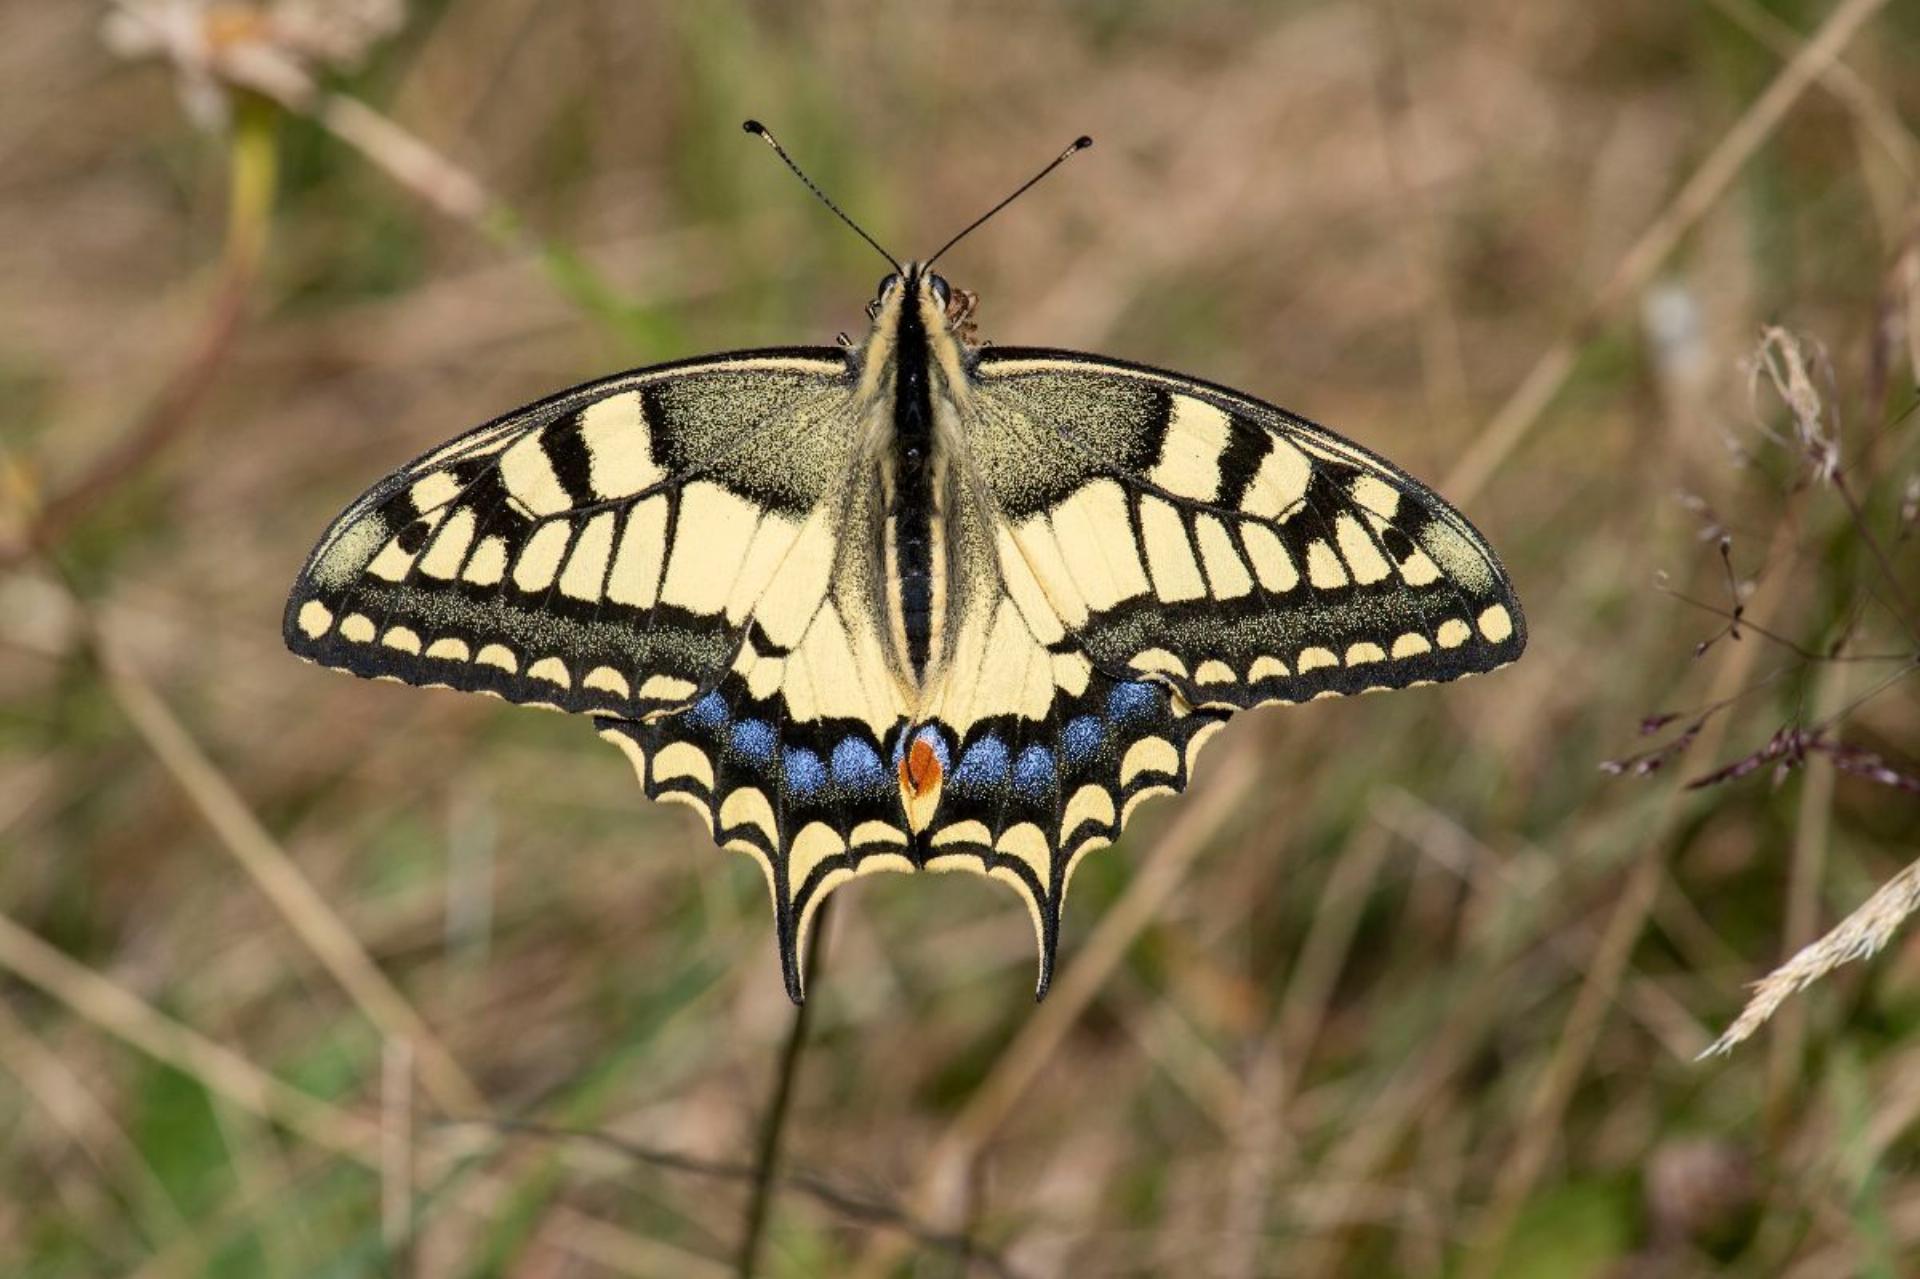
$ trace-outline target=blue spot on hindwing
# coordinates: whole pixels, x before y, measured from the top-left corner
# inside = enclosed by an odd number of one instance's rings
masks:
[[[818,754],[805,748],[787,746],[782,754],[785,787],[789,793],[804,798],[823,788],[828,782],[828,770]]]
[[[1143,682],[1127,682],[1116,684],[1109,694],[1108,703],[1109,714],[1116,722],[1123,723],[1143,719],[1155,713],[1159,708],[1161,693],[1156,686]]]
[[[1022,751],[1014,766],[1014,786],[1025,797],[1037,800],[1045,799],[1055,786],[1056,772],[1053,752],[1044,746],[1030,745]]]
[[[681,713],[686,721],[716,732],[726,725],[730,717],[730,710],[725,700],[718,691],[712,691]]]
[[[764,721],[749,719],[734,724],[731,737],[733,749],[742,755],[759,763],[764,764],[771,760],[778,742],[773,727]]]
[[[1003,784],[1009,771],[1009,754],[1005,745],[997,736],[987,735],[976,741],[964,751],[958,765],[953,773],[953,782],[968,788],[985,788]]]
[[[841,740],[834,748],[831,755],[831,775],[836,784],[850,789],[865,790],[884,786],[888,779],[878,754],[868,742],[858,737],[849,736]]]
[[[1066,761],[1071,766],[1077,766],[1091,757],[1100,749],[1105,737],[1105,729],[1096,717],[1083,715],[1070,720],[1061,733]]]

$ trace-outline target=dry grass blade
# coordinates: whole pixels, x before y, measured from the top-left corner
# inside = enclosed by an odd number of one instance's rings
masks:
[[[94,1160],[108,1179],[114,1182],[148,1234],[157,1240],[188,1233],[189,1227],[150,1162],[107,1105],[50,1046],[0,1000],[0,1069],[15,1076],[25,1095],[33,1098],[60,1129]]]
[[[418,1057],[422,1081],[434,1102],[452,1116],[476,1116],[488,1110],[483,1096],[419,1014],[372,960],[346,925],[263,826],[227,778],[212,763],[158,694],[120,655],[96,621],[92,623],[95,645],[110,691],[130,721],[228,849],[306,945],[382,1032],[409,1041]]]
[[[1704,1057],[1725,1054],[1765,1024],[1787,999],[1843,964],[1871,957],[1883,948],[1906,918],[1920,908],[1920,861],[1914,862],[1893,877],[1831,931],[1799,952],[1756,984],[1754,994],[1737,1019],[1700,1055]]]
[[[1491,1199],[1477,1227],[1466,1275],[1471,1279],[1495,1274],[1520,1208],[1531,1194],[1561,1130],[1561,1120],[1625,976],[1633,951],[1649,918],[1664,875],[1670,836],[1684,809],[1682,789],[1668,791],[1659,816],[1643,836],[1623,890],[1599,940],[1574,1003],[1566,1017],[1553,1052],[1527,1100],[1512,1149],[1496,1176]],[[1714,677],[1708,700],[1716,703],[1746,684],[1760,649],[1757,644],[1731,646]],[[1766,579],[1747,611],[1764,621],[1777,603],[1785,578],[1778,576]],[[1703,752],[1712,755],[1726,731],[1726,720],[1715,719],[1702,731]],[[1791,521],[1785,521],[1778,532],[1769,559],[1786,554],[1791,545]]]
[[[1541,356],[1441,486],[1455,501],[1468,502],[1531,431],[1573,371],[1579,353],[1602,323],[1638,294],[1686,234],[1720,198],[1749,159],[1775,131],[1795,103],[1888,0],[1844,0],[1723,137],[1668,204],[1623,255],[1570,330]]]
[[[1819,71],[1819,82],[1854,114],[1867,132],[1880,143],[1889,158],[1909,182],[1920,181],[1920,141],[1902,119],[1897,109],[1837,56]],[[1805,49],[1804,38],[1784,21],[1752,0],[1710,0],[1714,8],[1779,57],[1790,59]]]
[[[280,1081],[235,1052],[162,1015],[117,984],[66,956],[9,918],[0,915],[0,966],[33,984],[86,1019],[197,1080],[212,1091],[303,1136],[319,1146],[377,1166],[380,1136],[375,1124],[334,1107]]]
[[[236,1052],[162,1014],[119,985],[76,962],[6,916],[0,914],[0,967],[33,985],[91,1023],[198,1081],[208,1091],[284,1128],[319,1147],[352,1160],[377,1173],[383,1169],[389,1137],[381,1123],[333,1105],[285,1083]],[[566,1227],[565,1249],[621,1273],[634,1275],[726,1273],[716,1261],[636,1237],[631,1232],[563,1205],[550,1218]],[[499,1179],[476,1175],[456,1199],[471,1212],[490,1213],[509,1196],[509,1189]],[[425,1170],[429,1176],[442,1173],[444,1164],[465,1157],[456,1147]],[[669,1262],[677,1269],[662,1271]]]

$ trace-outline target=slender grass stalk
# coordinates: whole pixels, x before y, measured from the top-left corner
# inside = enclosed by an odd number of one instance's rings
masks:
[[[774,1090],[760,1129],[746,1219],[735,1272],[742,1279],[751,1279],[756,1274],[761,1253],[783,1135],[799,1063],[804,1052],[813,1001],[809,1000],[796,1007],[783,1045]],[[816,982],[824,954],[824,941],[830,916],[831,898],[823,899],[816,910],[803,961],[803,970],[809,982]]]

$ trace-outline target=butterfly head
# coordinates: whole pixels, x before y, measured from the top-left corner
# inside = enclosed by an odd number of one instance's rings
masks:
[[[918,314],[924,329],[929,332],[952,331],[964,341],[971,341],[973,332],[972,316],[977,304],[977,295],[967,290],[955,288],[943,277],[933,272],[920,262],[910,262],[903,272],[890,272],[879,281],[874,299],[867,306],[868,316],[878,325],[889,324],[904,308],[913,307]]]

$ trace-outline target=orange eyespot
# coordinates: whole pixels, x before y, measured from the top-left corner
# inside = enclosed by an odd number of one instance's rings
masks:
[[[941,779],[941,765],[935,750],[924,738],[915,738],[901,760],[900,777],[903,787],[911,794],[917,796],[928,793],[939,786]]]

